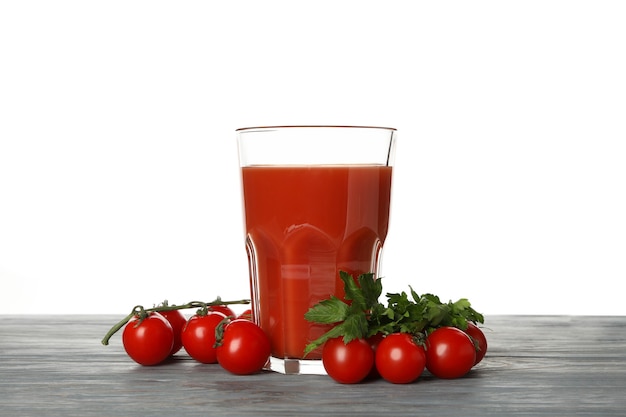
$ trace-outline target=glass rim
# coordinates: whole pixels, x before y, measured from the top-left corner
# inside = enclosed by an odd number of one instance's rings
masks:
[[[238,132],[242,132],[260,130],[272,129],[277,130],[281,129],[302,128],[321,128],[344,129],[375,129],[386,130],[392,132],[398,131],[396,128],[388,127],[376,126],[354,125],[273,125],[269,126],[265,126],[247,127],[239,128],[234,131]]]

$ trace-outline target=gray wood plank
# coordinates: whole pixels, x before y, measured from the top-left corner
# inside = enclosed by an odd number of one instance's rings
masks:
[[[468,376],[455,380],[440,380],[425,374],[415,383],[408,385],[393,385],[381,380],[355,385],[341,385],[324,376],[288,376],[266,372],[246,377],[228,374],[218,365],[205,365],[194,362],[183,351],[166,364],[154,367],[143,367],[135,364],[124,353],[118,333],[107,347],[100,345],[100,339],[120,317],[114,316],[0,316],[0,416],[129,416],[140,415],[163,416],[245,416],[249,415],[294,416],[340,415],[353,416],[626,416],[626,317],[530,316],[495,316],[486,318],[486,332],[490,346],[486,357]]]

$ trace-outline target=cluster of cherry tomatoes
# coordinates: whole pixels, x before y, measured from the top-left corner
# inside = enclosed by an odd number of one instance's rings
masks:
[[[259,326],[252,322],[250,309],[237,316],[228,305],[206,305],[188,319],[177,309],[165,309],[161,311],[146,311],[140,308],[125,325],[122,334],[123,347],[131,359],[142,365],[158,365],[182,349],[196,361],[207,364],[219,363],[224,369],[234,374],[245,375],[261,371],[269,359],[271,348],[269,338]],[[466,329],[448,326],[438,327],[427,334],[395,333],[386,335],[378,334],[367,339],[357,338],[345,343],[343,336],[329,339],[323,344],[322,363],[328,375],[337,382],[345,384],[359,383],[364,380],[378,378],[397,384],[406,384],[416,381],[426,369],[435,377],[448,379],[462,377],[484,358],[487,348],[487,342],[484,332],[475,324],[468,320]]]
[[[128,355],[136,362],[147,366],[160,364],[183,348],[194,359],[205,364],[218,363],[225,369],[235,374],[250,374],[260,371],[266,363],[270,354],[270,342],[263,330],[250,320],[250,313],[247,311],[238,316],[226,305],[209,307],[199,311],[188,319],[178,310],[143,312],[132,317],[125,326],[122,335],[123,346]]]
[[[469,322],[465,331],[451,326],[439,327],[426,336],[421,337],[406,333],[395,333],[384,336],[379,334],[367,339],[354,339],[345,344],[343,337],[332,338],[325,342],[322,353],[322,359],[325,370],[335,381],[346,384],[356,383],[379,376],[392,383],[404,384],[416,381],[426,369],[435,377],[448,379],[462,377],[482,360],[487,350],[487,340],[482,330],[473,323]]]

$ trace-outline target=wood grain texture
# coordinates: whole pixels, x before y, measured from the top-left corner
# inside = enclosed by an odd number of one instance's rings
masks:
[[[626,416],[626,317],[530,316],[495,316],[486,318],[485,331],[490,345],[486,358],[466,377],[455,380],[440,380],[425,374],[415,383],[408,385],[393,385],[381,380],[355,385],[341,385],[324,376],[287,376],[268,372],[244,377],[227,374],[219,365],[203,365],[191,360],[183,351],[168,363],[153,367],[135,365],[124,353],[118,332],[107,347],[100,345],[100,339],[121,316],[0,316],[0,417],[33,416],[273,416],[540,416]]]

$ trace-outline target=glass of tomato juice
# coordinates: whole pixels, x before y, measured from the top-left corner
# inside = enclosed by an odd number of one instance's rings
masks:
[[[287,374],[324,374],[320,348],[304,356],[305,346],[329,330],[329,326],[310,323],[304,317],[306,312],[317,303],[333,295],[342,298],[344,293],[339,271],[346,271],[356,278],[363,273],[372,273],[378,278],[382,250],[388,230],[393,162],[397,129],[380,127],[342,126],[270,126],[237,129],[237,138],[242,181],[245,240],[249,270],[253,319],[270,336],[272,352],[266,369]]]

